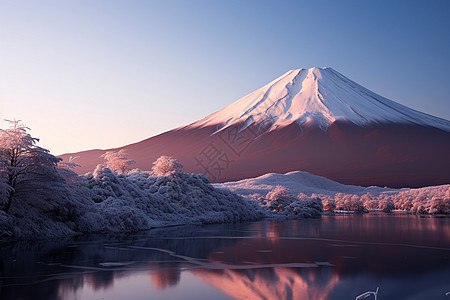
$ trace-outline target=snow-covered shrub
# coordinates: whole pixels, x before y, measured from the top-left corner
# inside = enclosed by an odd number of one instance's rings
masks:
[[[302,200],[295,200],[290,204],[286,206],[282,212],[288,219],[316,217],[320,216],[323,211],[323,207],[321,198],[316,197],[314,198],[310,198]]]
[[[251,195],[251,198],[256,198],[262,206],[268,209],[267,216],[273,218],[285,218],[283,219],[303,218],[320,216],[323,210],[322,200],[318,197],[304,197],[302,193],[295,197],[293,196],[286,187],[280,186],[276,186],[275,188],[268,192],[265,198],[258,194]]]
[[[212,187],[203,175],[187,174],[178,171],[176,176],[154,176],[148,172],[134,172],[128,175],[117,174],[106,168],[97,168],[95,172],[86,176],[86,185],[90,190],[98,208],[98,213],[101,219],[106,221],[104,230],[112,231],[133,230],[139,230],[171,224],[208,223],[235,222],[245,220],[254,220],[262,218],[263,212],[256,202],[252,202],[230,192]]]
[[[103,154],[100,156],[106,160],[106,167],[118,173],[122,173],[124,174],[131,170],[129,166],[135,163],[135,161],[130,159],[128,159],[127,154],[125,149],[122,149],[118,151],[110,151]]]
[[[279,211],[284,210],[285,207],[290,204],[296,200],[296,198],[292,196],[287,188],[279,185],[272,190],[267,193],[266,198],[266,202],[265,204],[269,209]]]
[[[157,176],[171,176],[179,172],[180,172],[183,167],[183,165],[177,160],[171,157],[167,156],[161,156],[153,163],[154,165],[152,169],[153,174]]]

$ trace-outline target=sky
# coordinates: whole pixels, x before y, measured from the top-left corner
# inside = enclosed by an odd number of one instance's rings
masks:
[[[30,134],[40,139],[40,145],[57,154],[93,149],[104,149],[123,146],[198,120],[232,103],[292,69],[316,67],[331,67],[354,81],[383,96],[417,110],[450,120],[450,1],[323,1],[252,1],[248,0],[206,1],[113,1],[62,1],[0,0],[0,119],[21,119],[31,129]],[[2,121],[0,129],[8,126]]]

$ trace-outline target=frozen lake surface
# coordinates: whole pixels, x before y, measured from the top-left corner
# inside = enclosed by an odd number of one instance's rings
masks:
[[[51,240],[2,244],[0,252],[0,299],[230,299],[353,299],[360,294],[380,287],[379,299],[450,299],[445,293],[450,291],[450,217],[420,217],[412,215],[372,213],[361,215],[324,216],[320,218],[290,221],[265,221],[248,223],[173,227],[128,234],[97,234]]]

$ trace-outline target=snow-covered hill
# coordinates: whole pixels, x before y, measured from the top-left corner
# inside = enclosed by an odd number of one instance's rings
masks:
[[[335,194],[340,193],[362,195],[368,193],[375,195],[385,192],[398,192],[401,190],[373,186],[371,187],[364,187],[352,185],[346,185],[327,179],[323,177],[299,171],[293,171],[285,174],[271,173],[254,178],[246,179],[234,182],[223,183],[214,185],[215,187],[229,190],[237,194],[246,195],[257,193],[265,195],[279,185],[286,187],[292,194],[297,195],[301,193],[311,196],[313,194],[321,194],[334,196]]]
[[[294,123],[300,125],[313,123],[325,131],[334,121],[347,121],[360,126],[383,122],[406,123],[435,127],[450,132],[450,122],[412,109],[390,100],[374,93],[344,76],[331,68],[315,68],[291,70],[268,84],[219,111],[193,124],[196,125],[218,125],[222,128],[242,121],[245,127],[253,123],[266,124],[271,124],[273,128],[284,126]]]

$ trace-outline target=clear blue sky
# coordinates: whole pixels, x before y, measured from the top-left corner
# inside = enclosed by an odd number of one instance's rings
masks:
[[[58,154],[86,149],[115,147],[138,141],[199,119],[235,101],[291,69],[329,66],[375,92],[415,109],[450,120],[450,1],[229,1],[42,1],[0,0],[0,117],[21,119],[32,128],[32,135],[41,138],[41,145]]]

